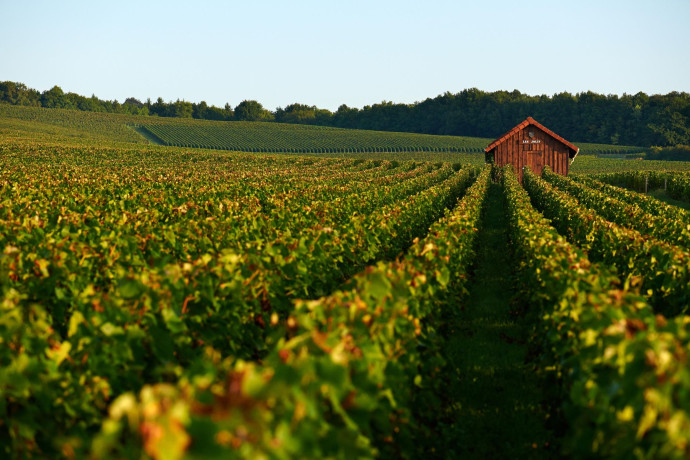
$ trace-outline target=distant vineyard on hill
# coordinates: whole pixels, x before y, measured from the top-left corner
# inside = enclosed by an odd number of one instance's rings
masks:
[[[241,151],[310,153],[375,152],[442,151],[449,152],[482,152],[487,143],[487,139],[452,136],[443,136],[344,129],[317,126],[284,124],[257,122],[218,122],[216,123],[196,123],[187,125],[175,124],[148,124],[137,127],[146,135],[152,136],[165,145]]]

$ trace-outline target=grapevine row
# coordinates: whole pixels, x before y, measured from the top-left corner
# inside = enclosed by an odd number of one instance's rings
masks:
[[[572,197],[556,189],[530,171],[525,169],[524,187],[528,191],[534,206],[542,212],[564,236],[588,252],[590,258],[614,267],[622,274],[628,276],[631,282],[640,284],[642,291],[647,294],[657,310],[666,315],[673,316],[687,311],[690,300],[690,253],[670,244],[642,235],[638,232],[605,220],[594,212],[583,207]]]
[[[524,295],[537,322],[536,337],[544,354],[545,366],[554,366],[556,378],[561,382],[564,410],[568,425],[565,451],[577,458],[631,458],[648,456],[675,459],[687,458],[690,453],[690,419],[686,411],[690,404],[690,382],[688,378],[688,355],[685,351],[690,347],[690,324],[685,317],[669,319],[654,314],[653,309],[633,290],[621,286],[616,276],[605,267],[592,264],[582,251],[569,244],[532,206],[528,195],[518,184],[514,173],[507,171],[504,179],[511,225],[511,234],[517,257],[523,264],[518,275],[524,287]],[[532,187],[545,186],[532,175],[529,179]]]
[[[261,363],[218,363],[211,376],[183,381],[175,385],[162,384],[144,387],[138,395],[124,394],[111,404],[110,415],[94,445],[93,453],[98,457],[119,456],[142,449],[152,456],[167,448],[173,458],[207,443],[244,457],[367,458],[383,454],[394,455],[413,447],[411,434],[420,428],[412,410],[416,392],[423,388],[438,385],[437,376],[443,361],[434,347],[435,329],[446,298],[454,302],[465,293],[466,274],[471,262],[481,207],[488,186],[489,172],[486,168],[454,210],[432,226],[427,237],[416,242],[402,259],[369,267],[353,279],[351,288],[317,300],[299,302],[285,324],[287,335]],[[148,429],[157,430],[162,436],[147,436]],[[164,441],[169,438],[178,440],[174,446],[167,446]],[[313,442],[315,432],[321,441]]]
[[[635,204],[629,204],[561,175],[552,172],[546,167],[542,176],[546,181],[568,194],[574,197],[583,205],[593,210],[606,219],[622,226],[634,229],[645,235],[649,235],[666,242],[690,249],[690,225],[678,220],[648,214],[646,210]]]
[[[597,175],[597,178],[602,181],[613,185],[617,185],[635,190],[639,192],[643,192],[657,188],[665,188],[668,194],[677,200],[690,201],[690,176],[685,172],[675,172],[647,170],[636,170],[634,171],[626,171]]]
[[[210,345],[220,354],[256,358],[261,351],[269,349],[275,341],[274,318],[283,318],[292,310],[291,298],[330,291],[361,266],[384,257],[394,257],[429,226],[474,178],[469,170],[439,169],[449,178],[404,200],[385,206],[371,216],[356,215],[341,228],[312,227],[294,235],[285,233],[251,251],[237,252],[225,249],[217,253],[205,253],[196,258],[161,259],[153,266],[137,263],[137,243],[113,233],[98,245],[70,240],[69,230],[64,239],[46,239],[45,225],[31,219],[21,221],[26,224],[17,245],[7,245],[0,260],[6,309],[2,316],[14,325],[13,332],[4,337],[8,347],[9,380],[23,383],[2,386],[11,403],[5,407],[10,432],[19,434],[9,442],[16,449],[50,446],[53,441],[42,437],[60,438],[87,430],[97,422],[110,397],[128,390],[138,390],[144,383],[176,378],[180,371],[196,363]],[[34,370],[27,380],[21,377],[24,361]],[[89,278],[90,273],[104,271],[100,283]],[[26,409],[40,396],[45,404]],[[99,246],[106,250],[101,257],[93,248]],[[42,434],[31,430],[42,423]],[[51,423],[40,422],[49,412]],[[45,348],[53,351],[43,356]],[[115,219],[112,224],[127,222]]]
[[[574,176],[573,179],[591,188],[599,191],[606,195],[629,204],[638,206],[650,215],[655,216],[663,217],[667,219],[681,221],[690,224],[690,212],[676,206],[670,205],[649,196],[622,188],[613,186],[589,176]]]

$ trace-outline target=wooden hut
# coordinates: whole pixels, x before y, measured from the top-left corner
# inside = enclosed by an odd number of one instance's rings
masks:
[[[579,151],[577,147],[534,120],[531,116],[527,119],[493,142],[485,150],[486,161],[501,166],[511,163],[522,182],[523,168],[528,167],[537,174],[541,174],[543,168],[546,164],[555,172],[566,176],[570,166]]]

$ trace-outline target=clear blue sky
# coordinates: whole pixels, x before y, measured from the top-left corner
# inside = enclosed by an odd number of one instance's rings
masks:
[[[234,106],[245,99],[256,99],[269,109],[298,102],[335,110],[341,104],[357,107],[387,101],[410,103],[450,91],[454,93],[473,86],[486,91],[517,89],[528,94],[593,91],[604,94],[690,92],[690,0],[505,1],[493,0],[455,1],[298,0],[206,1],[68,1],[0,0],[0,80],[20,81],[42,92],[56,84],[66,91],[122,101],[128,97],[201,102],[222,106],[227,102]]]

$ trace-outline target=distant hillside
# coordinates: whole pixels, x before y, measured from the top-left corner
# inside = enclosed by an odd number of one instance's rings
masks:
[[[94,139],[105,142],[145,144],[150,142],[173,146],[257,152],[308,153],[348,153],[387,152],[392,154],[406,152],[440,152],[481,154],[483,150],[493,139],[456,136],[446,136],[347,129],[295,124],[256,122],[223,122],[176,118],[154,117],[45,108],[16,106],[0,104],[0,128],[31,132],[55,138],[69,139],[73,141]],[[619,154],[639,152],[643,149],[636,147],[576,143],[582,154],[595,153],[614,153]]]

